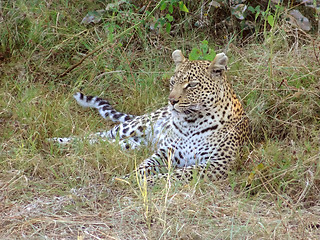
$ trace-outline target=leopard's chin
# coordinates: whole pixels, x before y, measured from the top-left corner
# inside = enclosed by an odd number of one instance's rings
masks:
[[[175,108],[172,108],[171,112],[176,115],[179,115],[183,113]]]
[[[193,104],[189,105],[189,106],[182,109],[180,109],[180,112],[184,113],[185,115],[192,116],[197,115],[202,108],[201,107],[199,104]]]
[[[181,114],[182,111],[181,110],[177,105],[173,106],[173,105],[169,103],[169,110],[173,113],[177,114]]]

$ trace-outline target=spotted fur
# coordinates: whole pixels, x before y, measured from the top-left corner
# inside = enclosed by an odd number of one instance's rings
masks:
[[[170,78],[170,93],[168,98],[169,102],[167,106],[145,115],[137,116],[121,113],[115,110],[107,101],[97,97],[87,96],[77,92],[74,97],[81,106],[96,108],[103,117],[120,123],[108,131],[96,133],[88,137],[92,143],[100,139],[114,141],[119,137],[121,146],[126,149],[135,148],[147,143],[154,148],[154,154],[142,162],[136,171],[142,179],[146,179],[149,184],[153,184],[156,180],[169,176],[178,180],[192,180],[196,175],[201,177],[205,175],[214,180],[225,176],[231,164],[234,160],[248,133],[248,120],[241,104],[227,80],[226,75],[228,57],[223,53],[217,54],[213,61],[190,61],[183,56],[180,50],[175,50],[172,55],[176,67],[174,75]],[[63,144],[75,139],[71,138],[54,138],[53,140]]]

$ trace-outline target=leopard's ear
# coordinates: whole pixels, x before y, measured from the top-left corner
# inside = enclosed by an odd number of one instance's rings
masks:
[[[226,53],[220,53],[216,55],[214,59],[210,64],[209,68],[208,69],[209,74],[215,73],[216,72],[220,72],[220,73],[225,70],[227,70],[228,57],[224,54]]]
[[[186,60],[185,59],[185,58],[182,53],[181,50],[176,50],[172,53],[172,57],[176,65],[176,67],[177,67]]]

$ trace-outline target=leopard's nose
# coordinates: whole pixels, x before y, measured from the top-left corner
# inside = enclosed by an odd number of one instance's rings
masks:
[[[180,101],[173,98],[169,98],[169,101],[173,107],[176,103],[177,103]]]

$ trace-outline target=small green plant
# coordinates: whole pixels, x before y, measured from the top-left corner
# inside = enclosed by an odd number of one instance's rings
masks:
[[[254,15],[255,13],[255,20],[256,22],[258,18],[261,13],[261,9],[260,5],[257,5],[255,8],[251,6],[248,7],[248,10],[252,12]]]
[[[192,60],[207,60],[212,61],[214,58],[216,54],[215,50],[211,48],[208,46],[208,42],[207,40],[203,40],[198,48],[193,48],[189,55],[189,59]]]
[[[253,6],[249,6],[248,9],[254,16],[254,17],[256,24],[259,17],[260,15],[263,21],[264,19],[264,27],[263,32],[265,36],[267,33],[266,28],[267,30],[267,23],[269,24],[271,28],[274,28],[277,21],[280,15],[284,10],[284,7],[280,5],[275,5],[275,11],[273,11],[269,0],[269,2],[265,10],[266,11],[261,10],[261,6],[259,5],[258,5],[254,8]]]
[[[260,6],[259,5],[254,8],[251,6],[248,7],[248,10],[255,14],[255,23],[260,15],[264,23],[263,24],[263,32],[264,38],[268,43],[270,47],[270,58],[271,60],[273,55],[274,41],[273,43],[274,37],[274,31],[278,20],[280,15],[284,12],[284,7],[280,5],[275,5],[275,9],[274,11],[271,5],[271,1],[269,1],[269,2],[265,10],[266,11],[262,11]],[[270,60],[270,68],[269,74],[271,78],[273,74],[273,67]],[[259,31],[257,27],[256,29],[256,33],[260,32]]]
[[[185,4],[181,1],[177,0],[166,0],[161,4],[160,9],[161,11],[165,11],[167,8],[168,13],[164,16],[159,18],[156,23],[155,25],[155,29],[160,24],[161,27],[165,27],[167,33],[170,33],[172,25],[171,22],[173,22],[174,18],[173,16],[174,8],[179,8],[179,11],[182,12],[188,13],[189,11]]]

